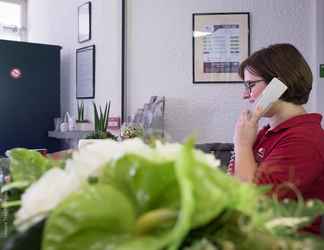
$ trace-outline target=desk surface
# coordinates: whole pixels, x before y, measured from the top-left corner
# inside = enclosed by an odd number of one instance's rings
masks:
[[[76,131],[68,131],[64,132],[58,131],[48,131],[48,136],[53,138],[62,139],[76,139],[76,140],[85,138],[88,135],[94,131],[80,131],[74,130]]]

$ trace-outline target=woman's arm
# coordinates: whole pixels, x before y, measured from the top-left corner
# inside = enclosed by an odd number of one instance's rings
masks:
[[[257,164],[255,160],[252,148],[253,147],[240,145],[235,145],[235,176],[239,178],[241,181],[248,182],[252,182],[254,179],[257,167]]]
[[[262,114],[262,110],[258,108],[254,114],[248,110],[242,112],[239,119],[236,124],[235,129],[234,140],[235,162],[235,175],[241,180],[247,182],[252,182],[254,179],[257,167],[253,152],[253,146],[256,139],[257,132],[258,126],[258,122]]]

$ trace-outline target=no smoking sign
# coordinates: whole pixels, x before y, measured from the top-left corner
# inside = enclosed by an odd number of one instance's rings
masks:
[[[13,68],[12,70],[11,68],[10,75],[13,79],[18,79],[22,77],[22,71],[18,68]]]

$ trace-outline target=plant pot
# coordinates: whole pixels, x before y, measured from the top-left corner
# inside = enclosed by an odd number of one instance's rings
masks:
[[[88,122],[76,122],[76,130],[81,131],[89,131],[93,130],[93,126],[91,122],[87,121]]]
[[[104,139],[80,139],[78,143],[78,147],[79,149],[87,145],[94,143],[98,141],[102,141]]]
[[[119,138],[110,132],[108,131],[105,132],[101,131],[95,131],[90,134],[84,139],[80,139],[78,145],[79,149],[80,148],[84,146],[98,141],[99,140],[106,140],[108,139],[117,141],[118,139]]]

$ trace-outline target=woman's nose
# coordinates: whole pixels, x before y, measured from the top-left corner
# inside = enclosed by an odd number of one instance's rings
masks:
[[[245,89],[242,96],[243,99],[249,99],[250,97],[250,91],[247,89]]]

